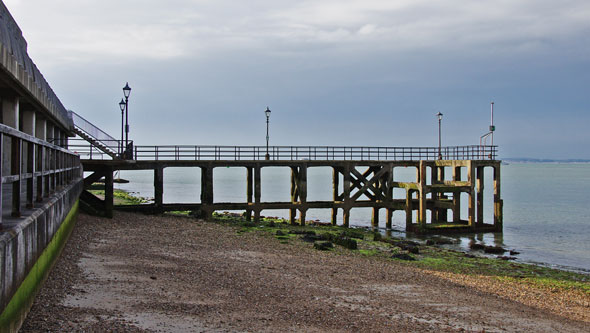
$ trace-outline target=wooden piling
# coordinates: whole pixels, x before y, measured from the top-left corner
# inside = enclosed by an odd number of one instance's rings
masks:
[[[254,213],[255,213],[254,220],[257,223],[261,222],[260,221],[261,211],[259,207],[259,205],[261,201],[261,168],[260,164],[257,164],[254,168],[254,198],[255,206]]]
[[[332,179],[333,189],[333,201],[335,202],[339,201],[339,178],[340,180],[339,174],[340,174],[337,168],[333,166],[333,175]],[[336,207],[332,208],[331,220],[331,224],[334,226],[338,225],[337,224],[337,215],[338,209],[339,208]]]
[[[249,207],[253,204],[253,168],[251,167],[246,167],[247,171],[247,201]],[[248,208],[247,210],[246,208],[246,216],[245,216],[247,221],[251,221],[252,215],[252,209]]]
[[[214,200],[213,195],[213,166],[208,165],[201,168],[201,185],[202,217],[206,220],[210,220],[212,216],[214,210],[213,205]]]
[[[296,204],[299,200],[298,187],[298,167],[291,167],[291,183],[290,181],[291,186],[290,195],[292,204]],[[297,224],[296,220],[297,210],[296,208],[290,208],[290,223],[291,225],[295,225]]]
[[[501,198],[500,166],[498,162],[497,164],[493,166],[493,171],[494,193],[494,227],[496,231],[502,231],[503,225],[503,201]]]
[[[297,184],[299,194],[300,210],[300,226],[304,226],[306,222],[307,200],[307,165],[303,164],[299,169],[299,178]]]
[[[343,174],[343,199],[344,203],[343,214],[343,227],[349,227],[350,216],[351,200],[351,165],[347,163],[344,167]]]
[[[479,165],[476,169],[477,173],[476,179],[476,183],[477,189],[476,188],[477,196],[476,200],[477,212],[477,218],[476,223],[482,225],[484,222],[484,167]]]
[[[476,226],[475,219],[476,200],[475,185],[475,168],[472,161],[469,161],[468,166],[468,171],[467,176],[470,187],[469,193],[468,212],[468,225],[474,230]]]
[[[453,210],[452,208],[453,216],[453,222],[456,223],[460,223],[461,219],[461,191],[456,189],[453,193]],[[453,181],[461,181],[461,167],[457,166],[453,167]]]
[[[164,169],[162,166],[154,168],[154,201],[155,207],[156,212],[161,213],[163,212],[163,188],[164,184],[163,177]]]
[[[372,223],[372,227],[374,228],[378,228],[379,226],[379,208],[377,207],[373,207],[372,212],[372,220],[371,218]]]

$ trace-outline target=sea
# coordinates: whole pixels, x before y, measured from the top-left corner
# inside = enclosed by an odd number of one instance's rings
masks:
[[[501,166],[501,194],[504,204],[504,224],[502,233],[480,233],[471,235],[447,236],[455,243],[446,247],[469,252],[469,243],[474,241],[488,245],[494,245],[518,252],[516,261],[531,263],[590,274],[590,163],[510,163]],[[200,203],[200,168],[172,168],[164,169],[164,203]],[[246,202],[246,168],[214,168],[214,202]],[[290,201],[290,168],[268,167],[261,170],[261,201]],[[115,184],[116,187],[146,198],[154,198],[153,170],[139,171],[122,171],[115,176],[131,181],[125,184]],[[332,200],[332,168],[308,168],[308,200]],[[486,169],[484,184],[484,221],[490,224],[493,218],[493,185],[491,169]],[[383,208],[380,217],[382,232],[398,237],[417,238],[404,232],[405,215],[402,211],[394,213],[392,230],[385,230],[385,212]],[[350,224],[356,227],[371,227],[371,208],[356,208],[351,211]],[[415,181],[416,168],[394,168],[394,181]],[[330,221],[331,209],[310,209],[307,213],[307,220]],[[289,210],[264,210],[261,215],[288,218]],[[393,198],[403,198],[405,194],[402,190],[396,190]],[[467,205],[463,203],[462,220],[467,218]],[[339,210],[339,225],[343,215]]]

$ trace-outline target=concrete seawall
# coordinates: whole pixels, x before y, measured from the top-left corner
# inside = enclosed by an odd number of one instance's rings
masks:
[[[12,332],[17,331],[24,319],[40,286],[44,280],[68,238],[75,223],[78,207],[78,199],[83,187],[83,182],[81,178],[56,193],[41,207],[33,211],[31,215],[25,217],[15,227],[0,235],[0,332]]]

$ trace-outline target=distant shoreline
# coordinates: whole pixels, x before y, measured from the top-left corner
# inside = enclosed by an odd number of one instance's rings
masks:
[[[570,164],[583,164],[590,163],[590,159],[545,159],[525,158],[501,158],[500,160],[505,162],[516,163],[549,163]]]

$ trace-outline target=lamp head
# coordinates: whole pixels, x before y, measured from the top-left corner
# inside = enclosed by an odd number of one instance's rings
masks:
[[[267,109],[264,111],[267,118],[269,118],[271,113],[271,111],[268,107],[267,105]]]
[[[128,84],[128,81],[123,89],[124,94],[125,98],[128,98],[130,94],[131,89]]]
[[[439,121],[442,120],[443,114],[440,112],[439,112],[435,115],[437,116]]]
[[[126,104],[124,100],[122,99],[119,104],[121,111],[123,112],[125,109]]]

